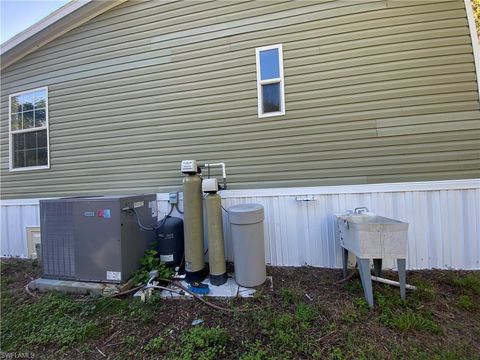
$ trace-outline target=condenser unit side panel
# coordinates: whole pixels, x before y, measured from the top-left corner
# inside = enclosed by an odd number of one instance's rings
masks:
[[[90,281],[113,282],[120,282],[122,277],[121,252],[121,223],[119,199],[106,199],[104,200],[80,201],[74,203],[75,233],[75,248],[76,276],[77,280]]]
[[[123,281],[126,281],[133,272],[139,268],[141,259],[144,255],[146,250],[151,249],[156,240],[156,231],[142,230],[138,223],[136,216],[132,211],[122,211],[122,244],[121,248],[122,256],[122,275],[124,275]],[[145,195],[143,196],[138,196],[121,199],[121,206],[122,208],[135,206],[135,210],[142,225],[149,228],[155,227],[157,222],[156,199],[156,195]]]
[[[41,247],[42,264],[43,270],[43,277],[48,278],[74,279],[76,276],[76,269],[74,243],[74,231],[73,204],[69,202],[47,201],[40,201]]]

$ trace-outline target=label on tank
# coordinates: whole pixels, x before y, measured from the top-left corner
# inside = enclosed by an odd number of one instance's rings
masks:
[[[174,256],[173,254],[170,254],[166,255],[160,255],[160,260],[163,262],[170,262],[174,260]]]
[[[111,271],[106,271],[106,276],[107,280],[118,281],[122,280],[121,279],[121,272]]]
[[[165,240],[170,239],[174,239],[175,237],[176,236],[172,233],[165,234],[163,233],[158,233],[158,238],[165,239]]]
[[[136,208],[143,207],[144,205],[144,201],[137,201],[139,202],[134,202],[133,207]]]

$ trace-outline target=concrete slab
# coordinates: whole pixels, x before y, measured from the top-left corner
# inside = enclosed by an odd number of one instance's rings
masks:
[[[90,282],[84,282],[39,278],[30,282],[28,286],[30,290],[36,290],[41,292],[56,291],[67,294],[88,295],[95,295],[102,296],[111,295],[120,292],[121,285]]]
[[[218,286],[210,284],[209,278],[201,282],[209,286],[209,293],[202,296],[217,298],[223,298],[244,297],[246,298],[254,296],[256,290],[251,288],[246,288],[238,285],[232,277],[229,277],[226,283],[222,285]],[[189,299],[194,297],[188,293],[182,294],[178,294],[164,290],[160,292],[160,298],[179,299]],[[185,281],[179,281],[182,285],[188,288],[188,283]],[[272,283],[272,277],[268,275],[266,281]],[[169,288],[178,291],[179,289],[173,285],[170,285]]]

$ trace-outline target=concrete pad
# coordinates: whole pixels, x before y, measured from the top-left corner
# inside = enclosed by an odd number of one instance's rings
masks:
[[[232,277],[229,277],[226,283],[222,285],[218,286],[211,284],[208,278],[201,283],[209,285],[209,293],[203,296],[217,298],[222,298],[245,297],[243,298],[253,297],[256,291],[255,289],[242,287],[243,286],[238,285]],[[163,290],[159,293],[161,298],[182,299],[189,299],[194,297],[187,293],[183,294],[183,295],[167,291],[168,290]],[[188,288],[188,283],[184,280],[179,282],[184,286]],[[169,288],[177,291],[181,289],[175,287],[175,285],[170,285]],[[267,281],[271,281],[269,282],[272,283],[272,277],[267,275]]]
[[[97,295],[101,296],[114,294],[119,292],[121,285],[109,284],[90,282],[83,282],[51,279],[39,278],[30,282],[28,286],[30,290],[37,290],[41,292],[56,291],[67,294],[88,295]]]

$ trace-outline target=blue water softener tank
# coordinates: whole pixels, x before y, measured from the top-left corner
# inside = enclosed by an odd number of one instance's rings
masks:
[[[157,250],[161,261],[165,263],[169,267],[173,268],[182,264],[184,253],[184,232],[183,221],[181,218],[168,216],[165,220],[164,224],[161,226],[162,221],[158,224],[160,227],[157,231]]]

